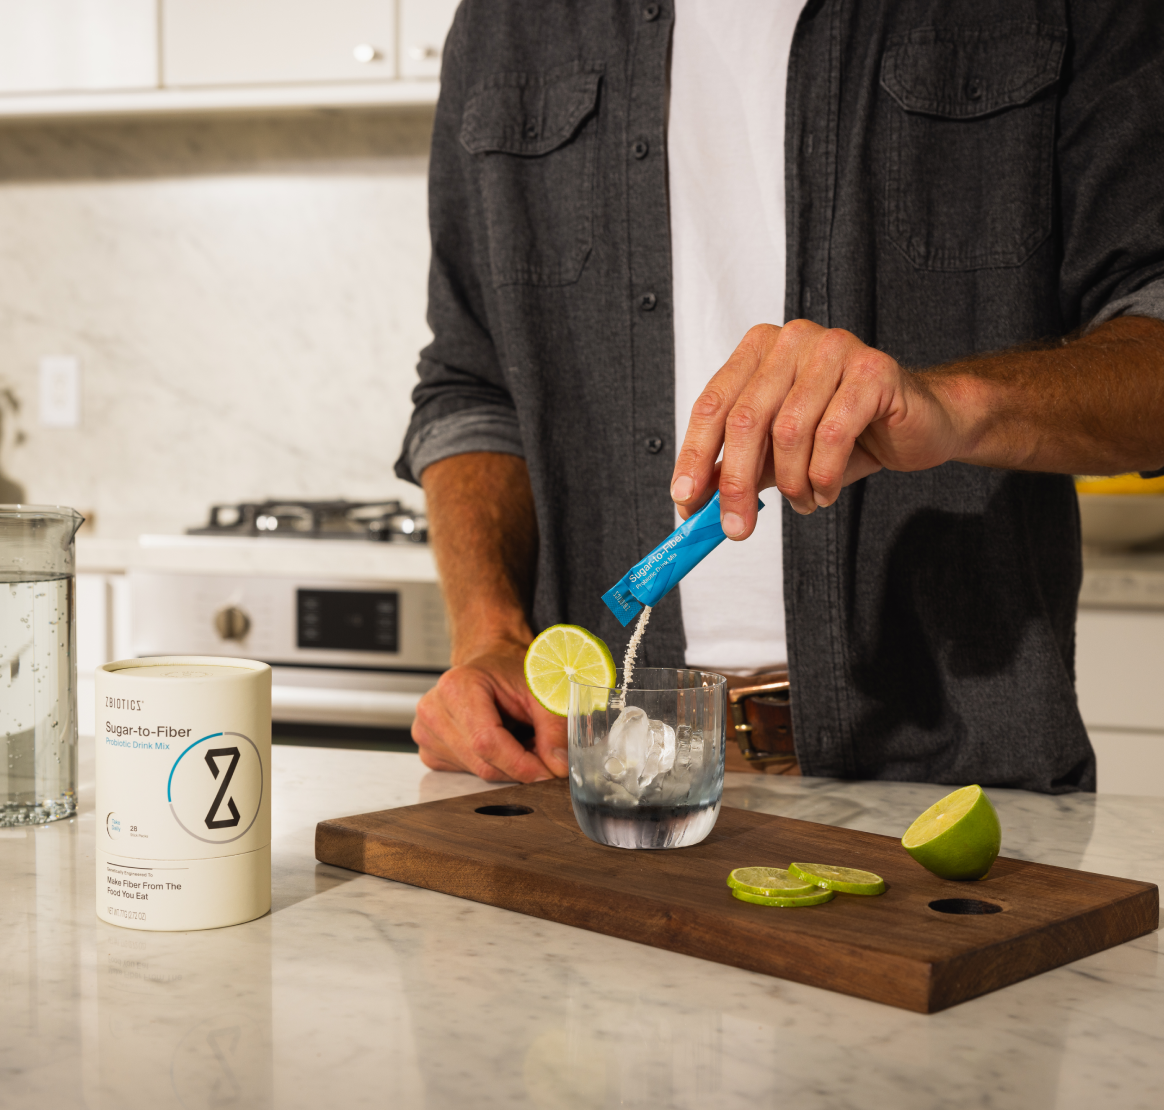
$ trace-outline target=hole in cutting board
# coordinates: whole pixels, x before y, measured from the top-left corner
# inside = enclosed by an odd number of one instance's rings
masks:
[[[526,815],[534,812],[532,808],[520,805],[487,805],[475,809],[476,813],[492,816],[512,817]]]
[[[996,904],[974,899],[955,898],[936,900],[929,903],[929,908],[941,913],[956,915],[984,915],[1002,912],[1002,907]]]

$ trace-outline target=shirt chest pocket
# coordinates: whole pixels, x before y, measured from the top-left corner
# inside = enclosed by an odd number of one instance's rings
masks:
[[[1019,266],[1051,235],[1056,98],[1047,92],[1058,80],[1067,31],[1034,22],[999,22],[985,29],[921,28],[889,40],[882,62],[881,85],[890,96],[886,194],[888,236],[916,268],[943,272]]]
[[[500,73],[471,89],[464,108],[460,138],[463,147],[474,157],[489,246],[491,274],[494,287],[516,284],[551,286],[570,284],[579,278],[592,244],[597,113],[601,66],[576,63],[542,73]]]

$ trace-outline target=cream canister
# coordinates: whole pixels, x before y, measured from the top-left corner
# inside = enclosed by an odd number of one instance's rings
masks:
[[[119,661],[103,665],[96,674],[97,916],[113,924],[142,930],[175,931],[216,928],[248,921],[269,912],[271,901],[271,669],[264,662],[216,657],[170,656]]]

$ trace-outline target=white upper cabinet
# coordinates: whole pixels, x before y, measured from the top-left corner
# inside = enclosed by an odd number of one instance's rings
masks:
[[[400,19],[400,76],[407,78],[438,78],[440,73],[441,52],[459,0],[401,0]]]
[[[395,0],[161,0],[162,19],[163,83],[167,88],[222,86],[277,85],[330,82],[371,82],[388,80],[396,76]]]
[[[458,0],[0,0],[0,117],[123,115],[159,112],[213,112],[246,109],[269,110],[432,103],[436,100],[443,47]]]
[[[157,0],[0,0],[0,95],[35,94],[157,88],[158,81],[158,47]]]

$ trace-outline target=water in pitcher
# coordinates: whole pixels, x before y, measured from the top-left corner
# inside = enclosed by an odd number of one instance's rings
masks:
[[[23,575],[10,581],[11,574],[0,576],[0,826],[40,824],[73,816],[76,810],[75,788],[76,774],[77,723],[75,717],[73,620],[74,580],[71,575],[51,576]]]

